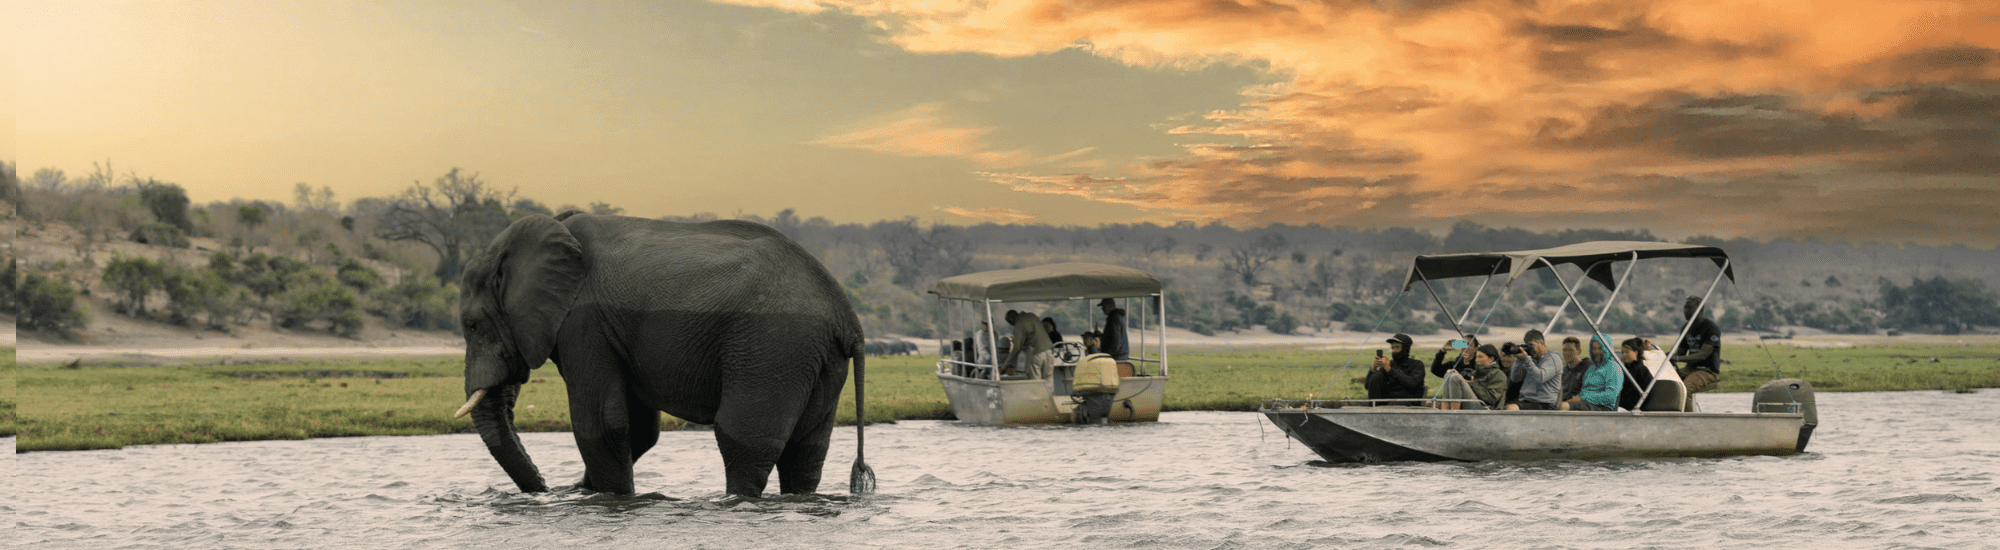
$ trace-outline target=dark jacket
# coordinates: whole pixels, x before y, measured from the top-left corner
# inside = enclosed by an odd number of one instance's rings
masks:
[[[1436,354],[1431,365],[1430,371],[1432,375],[1442,378],[1446,372],[1460,367],[1462,362],[1465,368],[1470,368],[1472,360],[1470,352],[1462,359],[1455,357],[1448,361],[1446,359],[1447,355],[1451,351],[1439,350]]]
[[[1106,317],[1105,324],[1100,337],[1100,345],[1101,351],[1118,359],[1128,358],[1130,353],[1128,336],[1125,325],[1126,311],[1121,308],[1114,308]]]
[[[1396,339],[1401,342],[1404,352],[1394,354],[1390,357],[1388,371],[1372,369],[1372,363],[1364,384],[1367,390],[1369,399],[1415,399],[1424,397],[1426,387],[1423,363],[1409,355],[1412,342],[1407,336],[1398,334]]]
[[[1639,400],[1645,388],[1652,383],[1653,377],[1644,365],[1642,360],[1623,364],[1627,374],[1625,384],[1619,395],[1619,406],[1628,410],[1636,410],[1639,405]]]

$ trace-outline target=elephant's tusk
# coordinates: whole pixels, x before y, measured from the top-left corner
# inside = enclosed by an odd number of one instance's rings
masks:
[[[455,418],[461,418],[467,415],[480,401],[486,394],[485,388],[474,392],[463,406],[458,409],[453,416]]]

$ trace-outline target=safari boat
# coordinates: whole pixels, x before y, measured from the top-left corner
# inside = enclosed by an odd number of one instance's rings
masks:
[[[1682,410],[1686,388],[1659,349],[1647,352],[1643,360],[1655,381],[1641,392],[1638,409],[1604,412],[1564,411],[1472,410],[1478,400],[1466,400],[1466,409],[1446,410],[1435,407],[1438,398],[1407,400],[1265,400],[1259,411],[1288,435],[1331,462],[1528,460],[1556,458],[1584,459],[1622,457],[1711,457],[1749,455],[1790,455],[1804,451],[1817,420],[1811,385],[1800,379],[1781,379],[1767,382],[1753,395],[1751,413],[1716,413]],[[1445,306],[1429,281],[1483,275],[1488,281],[1504,273],[1507,285],[1532,269],[1549,269],[1568,297],[1549,327],[1572,305],[1595,334],[1604,335],[1598,326],[1639,260],[1666,258],[1711,260],[1720,270],[1696,309],[1698,315],[1723,278],[1734,279],[1726,252],[1714,247],[1654,242],[1605,241],[1575,244],[1543,250],[1418,256],[1403,285],[1404,293],[1421,282],[1442,310]],[[1603,308],[1594,318],[1578,301],[1571,285],[1553,268],[1558,265],[1577,265],[1586,277],[1612,291]],[[1460,335],[1471,304],[1452,322]],[[1614,276],[1615,262],[1628,262],[1621,275]],[[1675,340],[1686,339],[1689,323]],[[1476,303],[1486,284],[1471,299]]]
[[[977,333],[980,318],[989,322],[982,339],[996,345],[982,346],[979,336],[942,341],[936,373],[959,421],[983,425],[1044,425],[1076,422],[1078,402],[1072,398],[1080,365],[1092,368],[1112,362],[1107,355],[1086,355],[1079,337],[1056,344],[1053,377],[1049,380],[1003,375],[1000,360],[1007,355],[1012,329],[1001,316],[1010,302],[1059,303],[1058,308],[1078,303],[1094,328],[1104,322],[1094,305],[1104,298],[1115,299],[1127,313],[1130,358],[1115,362],[1117,386],[1109,416],[1111,422],[1157,422],[1169,378],[1163,310],[1165,302],[1160,279],[1145,271],[1119,266],[1094,263],[1064,263],[975,273],[942,279],[929,290],[942,301],[964,304],[952,318]],[[1113,377],[1108,370],[1100,381]]]

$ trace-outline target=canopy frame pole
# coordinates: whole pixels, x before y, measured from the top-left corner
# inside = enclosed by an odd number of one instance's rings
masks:
[[[1609,341],[1608,339],[1599,327],[1596,321],[1592,319],[1578,300],[1576,304],[1585,321],[1589,324],[1594,336],[1590,345],[1596,345],[1599,340]],[[1569,296],[1571,300],[1575,300],[1574,292],[1568,283],[1562,279],[1554,264],[1550,262],[1545,258],[1539,258],[1541,262],[1549,267],[1551,273]],[[1616,370],[1622,380],[1619,385],[1621,392],[1628,377],[1621,366]],[[1616,357],[1610,355],[1616,351],[1608,349],[1604,351],[1607,355],[1606,360],[1617,362]],[[1588,361],[1588,347],[1582,360]],[[1613,409],[1617,406],[1614,402]]]
[[[1611,307],[1616,301],[1618,295],[1626,285],[1625,284],[1636,267],[1639,258],[1637,252],[1633,252],[1632,257],[1625,272],[1612,292],[1597,318],[1597,321],[1601,323]],[[1612,260],[1606,260],[1597,263],[1601,264],[1610,263]],[[1598,264],[1594,264],[1590,267],[1594,267]],[[1585,315],[1589,315],[1586,310]]]
[[[1422,272],[1420,267],[1412,267],[1417,275],[1424,283],[1427,290],[1434,300],[1440,307],[1441,311],[1445,314],[1446,320],[1453,322],[1453,327],[1457,335],[1461,335],[1465,334],[1460,323],[1449,315],[1449,308],[1443,302],[1432,286],[1430,279]]]
[[[1164,377],[1169,376],[1166,341],[1164,334],[1167,327],[1167,321],[1165,293],[1161,292],[1152,296],[1157,301],[1159,314],[1159,351],[1160,375]]]
[[[1672,369],[1671,350],[1680,348],[1692,326],[1694,319],[1698,319],[1702,313],[1709,298],[1717,287],[1724,274],[1728,273],[1729,260],[1725,258],[1720,270],[1701,300],[1698,304],[1693,316],[1689,317],[1677,338],[1673,347],[1663,351],[1669,354],[1665,365]],[[1658,372],[1654,372],[1654,380],[1643,390],[1638,404],[1643,407],[1651,391],[1659,379]]]
[[[997,352],[998,348],[997,331],[992,322],[993,316],[993,300],[985,300],[986,314],[986,324],[988,331],[988,342],[989,350],[984,350],[993,362],[990,374],[992,381],[998,382],[1000,374],[999,356]]]
[[[1495,262],[1493,270],[1475,293],[1468,305],[1465,311],[1454,325],[1456,327],[1462,326],[1469,317],[1469,314],[1476,305],[1477,301],[1494,276],[1499,271],[1501,263]],[[1461,330],[1460,335],[1465,334]]]

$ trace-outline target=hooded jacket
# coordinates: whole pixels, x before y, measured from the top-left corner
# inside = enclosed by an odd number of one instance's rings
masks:
[[[1397,334],[1391,339],[1402,345],[1403,351],[1393,354],[1390,358],[1388,371],[1372,369],[1372,362],[1364,383],[1367,390],[1369,399],[1413,399],[1422,398],[1426,391],[1424,364],[1409,354],[1414,341],[1406,334]]]
[[[1615,348],[1605,336],[1598,335],[1592,338],[1592,345],[1601,346],[1604,355],[1602,360],[1589,366],[1584,374],[1582,388],[1578,395],[1583,401],[1609,409],[1615,409],[1624,380],[1624,370],[1616,359]],[[1582,361],[1589,362],[1587,355]]]

